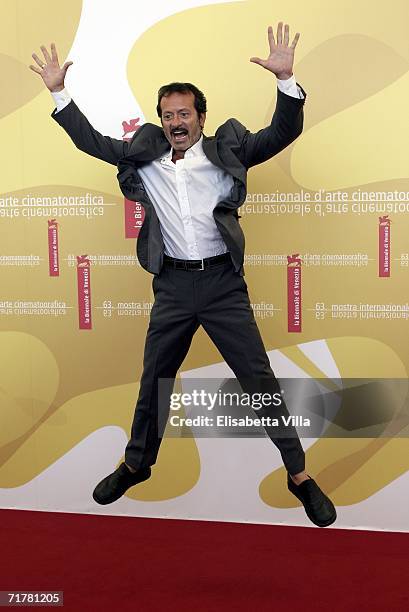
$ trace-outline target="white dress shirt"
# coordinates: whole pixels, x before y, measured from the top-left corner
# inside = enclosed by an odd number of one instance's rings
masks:
[[[227,248],[215,223],[212,212],[218,202],[229,195],[233,182],[232,176],[211,163],[203,152],[202,138],[186,151],[183,159],[172,162],[172,148],[163,156],[138,168],[138,172],[158,217],[164,242],[165,253],[175,258],[195,260],[226,253]],[[277,85],[280,90],[290,96],[300,98],[304,97],[293,76],[287,80],[277,80]],[[56,104],[58,113],[72,100],[67,89],[57,92],[51,92]]]
[[[228,173],[212,164],[204,154],[202,145],[203,135],[200,140],[186,151],[183,159],[172,162],[172,149],[161,158],[138,168],[138,172],[149,196],[154,205],[161,227],[166,254],[181,259],[200,259],[225,253],[227,249],[213,218],[212,211],[221,199],[228,197],[233,183],[233,178]]]

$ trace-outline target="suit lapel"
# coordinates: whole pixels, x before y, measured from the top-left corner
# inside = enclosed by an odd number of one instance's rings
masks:
[[[170,149],[170,145],[165,136],[162,129],[158,126],[151,124],[145,124],[137,134],[137,136],[131,144],[125,159],[133,161],[138,167],[138,165],[152,161],[159,158]]]
[[[222,142],[218,141],[215,137],[209,137],[203,136],[203,151],[210,161],[216,166],[227,172],[246,186],[246,170],[240,163],[236,156],[232,153],[228,147],[224,146]]]

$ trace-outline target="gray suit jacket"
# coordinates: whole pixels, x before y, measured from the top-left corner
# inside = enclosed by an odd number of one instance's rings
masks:
[[[203,151],[211,162],[231,175],[234,182],[228,199],[218,202],[213,211],[214,220],[230,253],[235,271],[244,276],[243,264],[245,243],[244,235],[239,223],[238,209],[246,199],[247,169],[269,159],[285,148],[303,131],[303,107],[306,95],[303,89],[304,99],[293,98],[277,90],[277,102],[270,126],[251,134],[237,119],[229,119],[217,129],[215,136],[203,138]],[[171,148],[161,127],[150,123],[143,124],[129,142],[104,136],[94,129],[73,101],[59,112],[53,111],[52,116],[65,130],[78,148],[88,154],[118,167],[118,179],[121,190],[125,197],[138,202],[144,207],[145,217],[137,242],[137,256],[142,267],[154,274],[159,274],[163,261],[164,246],[159,222],[153,205],[148,196],[138,173],[138,167],[158,158]]]

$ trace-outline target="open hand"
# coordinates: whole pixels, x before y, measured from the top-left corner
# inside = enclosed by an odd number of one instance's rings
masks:
[[[61,67],[60,67],[56,48],[54,43],[51,43],[51,58],[45,46],[40,46],[45,59],[44,63],[34,52],[32,56],[39,68],[31,64],[29,68],[41,76],[47,88],[51,91],[61,91],[64,87],[64,81],[67,70],[74,63],[70,61],[66,63]]]
[[[268,26],[268,38],[270,50],[270,54],[266,60],[256,57],[249,58],[251,62],[256,63],[275,74],[280,79],[287,79],[291,77],[293,73],[294,53],[300,34],[297,32],[290,47],[289,44],[289,26],[287,23],[284,28],[284,39],[283,36],[283,23],[279,22],[277,29],[277,42],[275,41],[272,26]]]

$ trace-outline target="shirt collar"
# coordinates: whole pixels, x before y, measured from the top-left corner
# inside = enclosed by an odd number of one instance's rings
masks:
[[[203,133],[200,138],[196,143],[186,150],[184,158],[199,157],[204,156],[203,145]],[[161,160],[168,160],[172,158],[173,152],[173,148],[171,148],[166,154],[162,156]]]

